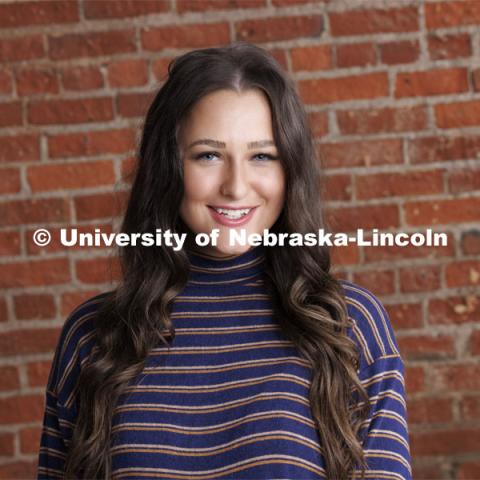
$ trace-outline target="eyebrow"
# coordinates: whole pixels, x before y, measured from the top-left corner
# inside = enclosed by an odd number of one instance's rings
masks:
[[[196,145],[200,144],[204,144],[216,148],[226,148],[226,143],[211,139],[201,139],[193,142],[187,148],[191,148]],[[260,148],[270,146],[275,146],[275,143],[271,140],[261,140],[247,143],[247,148],[250,149]]]

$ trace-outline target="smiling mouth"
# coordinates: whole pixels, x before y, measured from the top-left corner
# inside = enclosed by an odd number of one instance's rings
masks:
[[[234,209],[218,208],[219,207],[208,206],[208,207],[213,209],[214,210],[218,213],[230,219],[239,219],[249,214],[251,210],[252,210],[257,207],[254,207]]]

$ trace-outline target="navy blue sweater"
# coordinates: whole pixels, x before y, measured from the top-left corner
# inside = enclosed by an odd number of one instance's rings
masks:
[[[161,344],[148,357],[143,371],[117,403],[112,425],[112,478],[225,479],[326,479],[321,443],[312,417],[308,395],[312,372],[293,344],[283,335],[272,311],[272,304],[264,283],[265,247],[259,246],[233,258],[221,259],[189,252],[191,272],[187,288],[173,301],[172,316],[176,334],[169,351]],[[361,349],[360,377],[370,396],[371,414],[361,429],[366,431],[364,449],[369,466],[366,479],[411,479],[404,379],[404,366],[389,319],[381,303],[365,288],[343,281],[350,318],[355,322],[349,333]],[[93,315],[102,301],[103,294],[86,301],[72,312],[64,326],[53,363],[47,387],[44,423],[39,460],[39,478],[62,478],[65,458],[77,413],[75,386],[82,366],[94,346]]]

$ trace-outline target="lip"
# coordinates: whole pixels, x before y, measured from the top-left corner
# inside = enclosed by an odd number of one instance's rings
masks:
[[[238,219],[230,219],[219,213],[215,211],[213,207],[208,205],[209,210],[214,220],[218,223],[227,226],[238,226],[242,225],[246,223],[251,219],[257,208],[258,207],[238,207],[236,208],[219,206],[215,206],[215,208],[223,208],[233,210],[237,210],[247,208],[251,208],[250,212],[246,215]]]
[[[255,206],[235,206],[235,207],[227,205],[207,205],[208,207],[215,208],[219,208],[224,209],[233,210],[252,209],[257,207]]]

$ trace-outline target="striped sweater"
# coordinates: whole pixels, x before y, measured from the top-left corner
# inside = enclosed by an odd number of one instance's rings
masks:
[[[320,439],[312,417],[308,395],[312,372],[293,344],[283,335],[272,311],[272,305],[264,283],[265,246],[257,246],[240,255],[224,259],[189,253],[191,268],[189,283],[173,302],[171,315],[176,334],[169,351],[161,344],[147,356],[143,372],[129,385],[128,390],[117,402],[112,423],[112,479],[150,478],[177,479],[326,479]],[[361,427],[365,435],[363,444],[368,464],[367,479],[411,479],[410,457],[404,379],[404,366],[389,319],[381,303],[368,290],[342,280],[349,313],[355,324],[348,332],[361,349],[359,376],[369,395],[371,407],[369,418]],[[39,459],[38,478],[62,478],[65,458],[77,414],[75,387],[80,371],[94,344],[93,315],[102,301],[104,293],[88,300],[73,311],[64,325],[53,362],[46,392],[46,403]]]

